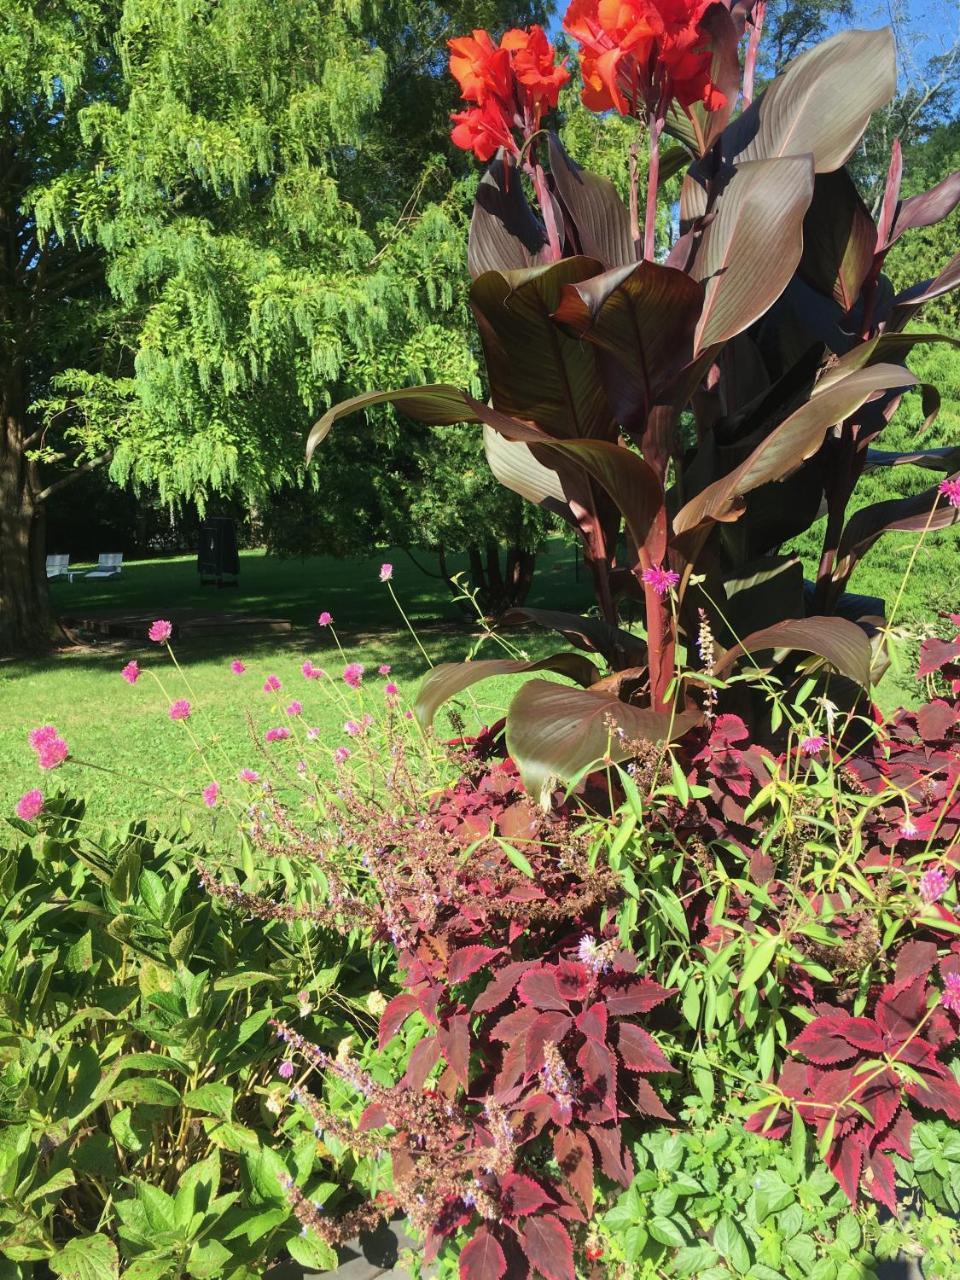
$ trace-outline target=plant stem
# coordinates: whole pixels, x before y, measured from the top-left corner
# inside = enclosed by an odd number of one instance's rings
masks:
[[[758,0],[751,17],[751,28],[745,57],[742,94],[742,105],[744,109],[749,106],[753,98],[756,61],[765,16],[766,0]]]
[[[650,153],[647,183],[643,252],[643,260],[653,261],[655,252],[656,210],[659,179],[660,149],[660,138],[663,126],[663,115],[651,112],[649,118],[649,145]]]
[[[629,175],[630,179],[629,200],[629,211],[631,235],[638,257],[642,255],[642,240],[639,222],[639,193],[638,140],[634,140],[631,144],[629,150]]]
[[[562,256],[562,250],[552,197],[551,197],[543,169],[539,161],[534,159],[528,163],[528,172],[534,186],[548,240],[550,261],[559,261]]]

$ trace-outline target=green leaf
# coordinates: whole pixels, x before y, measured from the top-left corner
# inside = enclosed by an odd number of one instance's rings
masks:
[[[754,1179],[754,1197],[757,1223],[762,1224],[768,1217],[785,1209],[794,1203],[795,1197],[793,1189],[774,1173],[761,1170]]]
[[[303,1266],[329,1271],[335,1270],[339,1264],[336,1251],[309,1231],[306,1236],[294,1236],[287,1241],[286,1247],[292,1259]]]
[[[290,1176],[287,1167],[279,1154],[270,1148],[261,1146],[255,1152],[247,1153],[245,1163],[252,1189],[261,1201],[286,1201],[285,1193],[280,1180]]]
[[[119,1280],[119,1258],[115,1245],[103,1234],[84,1237],[77,1237],[69,1241],[59,1252],[48,1259],[49,1268],[64,1280]]]
[[[232,1088],[220,1083],[207,1083],[183,1094],[183,1105],[189,1109],[202,1111],[215,1116],[225,1121],[230,1121],[232,1114],[234,1095]]]
[[[767,972],[777,953],[782,939],[779,934],[765,936],[761,935],[754,935],[760,939],[754,942],[747,952],[748,957],[744,966],[738,988],[741,992],[755,985],[761,977]]]
[[[138,885],[139,895],[150,913],[156,920],[160,921],[164,919],[166,908],[166,894],[162,880],[154,871],[145,870],[141,873]]]
[[[534,871],[532,866],[529,861],[522,852],[506,842],[502,840],[496,841],[504,851],[511,864],[519,870],[522,874],[531,879],[534,879]]]
[[[28,1205],[41,1198],[53,1195],[58,1195],[64,1190],[75,1185],[76,1181],[73,1171],[69,1169],[62,1169],[26,1197],[23,1203]]]
[[[652,1218],[648,1224],[649,1234],[660,1243],[673,1248],[682,1248],[687,1242],[684,1235],[673,1220],[661,1215]]]
[[[112,1100],[117,1101],[163,1106],[179,1106],[181,1101],[180,1095],[176,1088],[168,1082],[159,1078],[145,1078],[133,1077],[121,1081],[114,1085],[109,1095]]]
[[[718,1222],[714,1231],[713,1245],[723,1258],[728,1261],[739,1274],[743,1275],[749,1270],[751,1261],[749,1250],[743,1235],[733,1218],[725,1214]]]

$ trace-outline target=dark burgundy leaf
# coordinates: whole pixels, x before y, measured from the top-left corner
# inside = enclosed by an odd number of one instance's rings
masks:
[[[460,1280],[502,1280],[507,1270],[507,1261],[502,1248],[495,1238],[485,1227],[480,1227],[460,1252],[459,1263]]]
[[[902,945],[897,953],[895,975],[895,985],[908,984],[919,978],[928,978],[937,962],[937,948],[935,944],[914,939]]]
[[[593,1154],[588,1140],[582,1131],[564,1128],[556,1133],[553,1141],[555,1158],[562,1172],[588,1211],[593,1208]]]
[[[447,1027],[438,1033],[443,1053],[455,1077],[465,1090],[469,1086],[469,1068],[470,1046],[469,1020],[466,1015],[455,1015],[450,1019]]]
[[[406,993],[401,993],[390,1000],[381,1016],[379,1030],[379,1046],[382,1051],[387,1042],[394,1036],[404,1022],[418,1007],[418,1000],[413,996]]]
[[[620,1023],[619,1027],[618,1050],[625,1066],[632,1071],[645,1072],[670,1072],[674,1070],[655,1041],[646,1031],[632,1023]]]
[[[948,216],[960,203],[960,172],[954,172],[928,191],[906,198],[900,205],[893,224],[893,231],[888,243],[892,244],[908,229],[933,225]]]
[[[570,1012],[569,1004],[560,993],[556,973],[553,969],[540,968],[526,972],[522,977],[517,988],[520,999],[527,1005],[531,1005],[540,1010],[558,1010],[566,1013]]]
[[[488,1031],[491,1038],[509,1043],[514,1041],[516,1037],[524,1035],[538,1015],[535,1008],[526,1007],[514,1010],[502,1018]]]
[[[552,1205],[552,1200],[532,1178],[510,1172],[501,1181],[501,1190],[504,1204],[505,1216],[512,1218],[529,1215],[546,1205]]]
[[[436,1035],[431,1035],[418,1042],[411,1052],[404,1078],[404,1083],[413,1090],[422,1089],[424,1083],[431,1070],[440,1058],[440,1047]]]
[[[547,1280],[576,1280],[573,1259],[573,1249],[570,1237],[562,1222],[553,1214],[528,1219],[524,1225],[521,1237],[523,1247],[530,1264]]]
[[[608,981],[603,993],[609,1014],[615,1017],[623,1017],[628,1015],[648,1012],[666,1000],[673,992],[648,979],[623,979],[616,976]]]
[[[576,1022],[577,1029],[585,1036],[602,1042],[606,1040],[608,1017],[606,1005],[599,1001],[592,1004],[577,1017]]]
[[[633,1175],[633,1167],[631,1158],[623,1143],[619,1126],[604,1126],[592,1125],[589,1130],[589,1135],[597,1150],[603,1173],[608,1177],[624,1186],[629,1185]]]
[[[817,1017],[800,1032],[787,1046],[790,1051],[803,1054],[809,1061],[822,1066],[848,1063],[859,1056],[858,1046],[843,1034],[854,1019],[843,1013]],[[879,1051],[883,1046],[882,1037],[876,1035]],[[861,1019],[869,1027],[873,1027],[869,1020]]]
[[[834,172],[816,175],[814,195],[803,224],[803,252],[799,267],[800,274],[813,288],[836,301],[846,313],[856,304],[864,282],[872,268],[877,242],[877,229],[849,173],[844,167]]]
[[[827,1164],[850,1201],[856,1206],[858,1195],[858,1190],[864,1154],[864,1149],[859,1141],[851,1139],[834,1141],[827,1156]]]
[[[934,674],[948,664],[960,662],[960,639],[947,641],[936,638],[932,638],[924,641],[921,646],[918,676],[922,678]]]
[[[572,1018],[566,1013],[551,1011],[542,1014],[534,1021],[526,1035],[525,1073],[528,1077],[539,1071],[544,1066],[544,1046],[548,1043],[559,1044],[570,1029],[573,1024]]]
[[[448,963],[448,978],[451,983],[459,983],[464,981],[475,972],[489,964],[490,960],[502,952],[497,948],[493,948],[483,945],[473,945],[458,950],[451,954]]]
[[[802,619],[791,619],[754,633],[724,652],[715,663],[714,672],[718,674],[728,671],[742,654],[780,649],[799,650],[823,658],[840,673],[865,688],[870,688],[871,678],[872,648],[868,636],[857,624],[839,617],[810,617]]]
[[[615,187],[609,180],[584,170],[571,159],[556,134],[549,132],[547,136],[551,172],[559,199],[574,229],[580,253],[598,259],[607,269],[635,262],[637,255],[630,231],[629,214]]]
[[[532,966],[533,961],[518,961],[505,966],[477,998],[472,1007],[472,1013],[485,1012],[496,1008],[506,1000],[516,985],[522,973]]]
[[[481,660],[458,663],[443,663],[433,667],[420,686],[414,708],[418,719],[424,728],[429,728],[438,709],[443,703],[477,682],[487,679],[544,670],[556,672],[585,685],[594,684],[600,677],[600,673],[594,664],[582,655],[566,652],[535,661],[504,659]]]
[[[471,276],[476,277],[487,271],[523,269],[532,266],[538,261],[547,241],[544,228],[530,207],[524,194],[522,178],[514,160],[501,152],[489,167],[479,185],[473,211],[468,242],[468,266]]]
[[[893,1216],[897,1214],[897,1204],[895,1186],[895,1170],[892,1160],[887,1156],[879,1152],[875,1152],[871,1155],[868,1154],[863,1171],[863,1184],[870,1196],[888,1209]]]
[[[634,1101],[637,1108],[642,1114],[673,1122],[674,1117],[667,1110],[651,1085],[643,1076],[637,1076],[633,1088]]]

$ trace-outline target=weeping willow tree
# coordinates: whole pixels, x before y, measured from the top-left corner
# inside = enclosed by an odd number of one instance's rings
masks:
[[[119,483],[149,486],[169,501],[230,489],[256,495],[299,479],[304,428],[325,404],[347,391],[398,380],[476,381],[460,287],[470,165],[451,155],[445,136],[454,91],[443,75],[443,38],[476,25],[500,27],[541,17],[542,5],[522,0],[143,0],[7,0],[0,19],[0,652],[35,648],[51,634],[44,565],[44,512],[62,489],[103,465]]]

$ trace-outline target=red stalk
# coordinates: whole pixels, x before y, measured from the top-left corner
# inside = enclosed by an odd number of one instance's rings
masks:
[[[756,62],[765,14],[766,0],[758,0],[751,17],[751,26],[745,58],[742,97],[742,104],[744,108],[750,105],[753,98]]]
[[[647,184],[643,250],[643,260],[654,260],[656,221],[656,208],[659,179],[660,139],[664,121],[663,114],[651,112],[649,118],[650,154]]]

